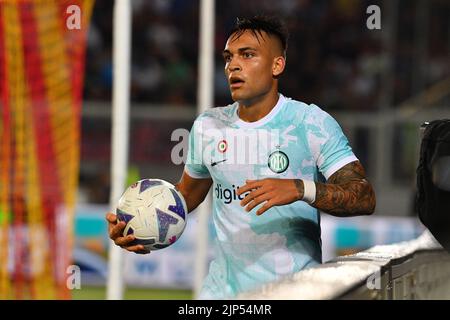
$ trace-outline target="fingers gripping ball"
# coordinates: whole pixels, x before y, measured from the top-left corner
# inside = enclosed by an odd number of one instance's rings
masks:
[[[126,222],[123,235],[126,236],[134,233],[135,239],[132,244],[141,244],[148,250],[157,250],[169,246],[178,240],[185,228],[187,215],[187,209],[185,201],[183,197],[175,188],[171,183],[158,179],[143,179],[131,185],[123,194],[119,200],[116,212],[118,220]]]

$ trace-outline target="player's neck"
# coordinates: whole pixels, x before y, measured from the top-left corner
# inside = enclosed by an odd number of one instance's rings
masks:
[[[253,101],[240,101],[239,104],[238,114],[240,119],[246,122],[254,122],[259,120],[265,117],[274,108],[278,101],[279,95],[277,90],[271,90],[268,94],[263,96],[251,100]]]

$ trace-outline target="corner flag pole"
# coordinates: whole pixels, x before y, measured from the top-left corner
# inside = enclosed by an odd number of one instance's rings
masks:
[[[131,36],[131,5],[130,0],[115,0],[113,16],[113,96],[112,129],[111,181],[110,204],[110,209],[114,208],[124,189],[125,185],[128,162],[129,126],[130,66]],[[123,299],[124,284],[123,277],[123,254],[122,249],[115,245],[111,241],[109,249],[109,268],[107,286],[107,299],[112,300]]]
[[[213,106],[214,88],[214,41],[215,19],[215,0],[201,0],[200,5],[200,39],[199,48],[200,54],[199,58],[197,106],[197,115]],[[208,239],[208,224],[211,208],[211,197],[209,194],[201,206],[197,209],[198,221],[197,244],[195,256],[195,263],[194,294],[194,298],[198,298],[201,288],[203,280],[206,274]]]

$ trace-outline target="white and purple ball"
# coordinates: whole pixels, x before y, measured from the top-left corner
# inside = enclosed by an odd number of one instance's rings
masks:
[[[116,212],[119,221],[125,221],[127,224],[124,230],[123,236],[134,234],[135,239],[132,244],[141,244],[147,249],[152,251],[164,248],[172,244],[177,241],[185,229],[187,214],[187,207],[183,196],[177,191],[173,185],[166,181],[158,179],[143,179],[128,187],[119,200]]]

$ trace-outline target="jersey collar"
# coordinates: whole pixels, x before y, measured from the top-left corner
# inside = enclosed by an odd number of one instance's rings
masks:
[[[279,98],[276,105],[272,109],[267,115],[260,119],[256,121],[252,122],[246,122],[239,118],[238,111],[239,104],[236,101],[235,115],[237,120],[236,120],[235,124],[242,128],[255,128],[263,125],[269,122],[279,111],[284,103],[286,99],[280,92],[279,94]]]

